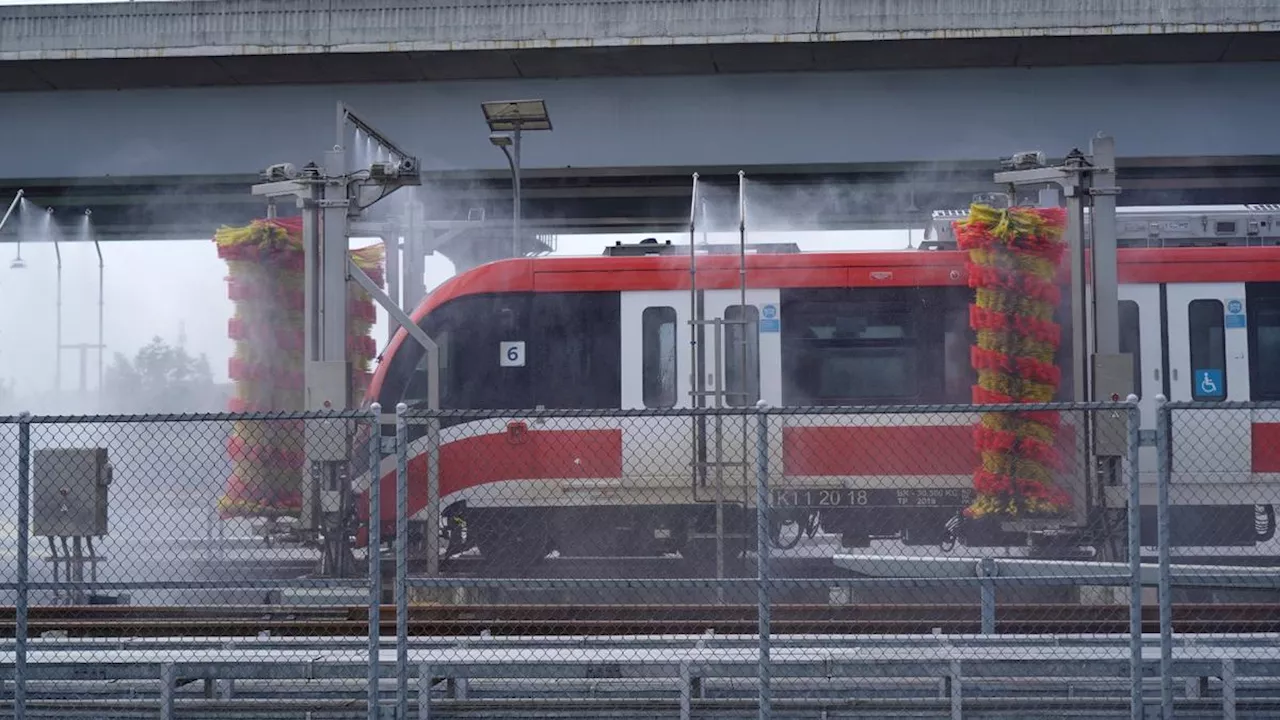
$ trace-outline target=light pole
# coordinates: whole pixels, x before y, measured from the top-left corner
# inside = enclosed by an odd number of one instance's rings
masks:
[[[521,193],[521,144],[522,132],[526,130],[553,130],[545,102],[541,99],[512,101],[494,101],[482,103],[482,109],[491,134],[489,138],[492,144],[502,150],[508,161],[512,175],[513,194],[512,256],[520,257]]]

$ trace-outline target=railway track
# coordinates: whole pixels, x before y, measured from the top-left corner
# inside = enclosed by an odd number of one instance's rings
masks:
[[[619,635],[642,634],[752,634],[758,630],[755,605],[563,605],[416,605],[410,608],[409,633],[416,636],[523,635]],[[50,633],[79,638],[108,637],[206,637],[269,634],[277,636],[361,636],[367,634],[367,606],[296,606],[264,605],[260,606],[39,606],[31,608],[27,623],[32,637]],[[978,634],[982,630],[978,605],[805,605],[775,604],[772,610],[772,632],[778,634]],[[1008,605],[997,608],[997,634],[1122,634],[1130,631],[1127,606],[1087,606],[1064,604]],[[1260,604],[1178,604],[1172,609],[1175,633],[1280,633],[1280,606]],[[13,638],[17,622],[13,607],[0,608],[0,635]],[[1146,607],[1143,613],[1143,632],[1158,633],[1158,608]],[[383,606],[380,624],[385,635],[395,633],[395,607]]]

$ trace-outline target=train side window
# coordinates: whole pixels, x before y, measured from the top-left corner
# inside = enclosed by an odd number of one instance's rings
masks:
[[[1254,334],[1254,344],[1252,350],[1254,377],[1251,387],[1253,399],[1271,401],[1280,400],[1280,374],[1277,370],[1280,366],[1280,297],[1267,297],[1249,300],[1249,309],[1251,330]]]
[[[1193,400],[1224,401],[1227,396],[1227,384],[1225,354],[1224,309],[1221,300],[1201,299],[1189,303],[1188,314],[1190,336],[1191,386]]]
[[[1142,398],[1142,381],[1143,377],[1141,348],[1140,315],[1139,307],[1136,301],[1122,299],[1119,303],[1119,329],[1120,333],[1119,346],[1120,354],[1131,354],[1133,363],[1132,378],[1132,393]]]
[[[941,392],[922,392],[922,380],[929,387],[943,387],[937,380],[936,362],[930,362],[930,352],[919,353],[917,345],[924,318],[917,315],[919,303],[900,291],[886,292],[859,290],[837,294],[800,296],[788,312],[789,322],[784,325],[783,370],[790,384],[784,400],[788,405],[829,406],[869,403],[904,403],[941,397]],[[932,333],[934,356],[961,362],[969,350],[960,339],[968,336],[956,332],[949,354],[938,343],[942,336]]]
[[[671,307],[649,307],[642,312],[642,389],[644,405],[649,408],[670,408],[676,404],[677,391],[676,382],[677,375],[676,344],[676,310]]]
[[[976,381],[976,373],[973,369],[971,358],[972,337],[968,307],[966,306],[949,309],[945,315],[943,339],[944,369],[943,367],[944,391],[943,401],[950,403],[968,403],[972,397],[972,388]]]
[[[726,307],[724,318],[732,324],[725,325],[723,346],[725,374],[725,402],[727,406],[753,406],[760,398],[759,367],[759,309],[751,304]]]

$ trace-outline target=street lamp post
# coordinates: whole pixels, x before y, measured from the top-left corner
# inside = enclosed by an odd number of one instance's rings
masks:
[[[490,143],[502,150],[507,158],[512,175],[513,201],[512,257],[520,257],[521,193],[521,141],[523,130],[553,130],[545,102],[540,99],[529,100],[483,102],[482,107],[490,133]]]

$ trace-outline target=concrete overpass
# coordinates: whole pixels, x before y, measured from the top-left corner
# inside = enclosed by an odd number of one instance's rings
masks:
[[[346,100],[424,160],[434,217],[463,220],[477,206],[490,218],[510,217],[506,162],[488,143],[478,103],[515,95],[546,97],[555,122],[555,131],[529,135],[526,146],[528,217],[554,220],[566,230],[611,227],[669,227],[686,214],[690,172],[730,175],[738,169],[807,190],[774,193],[780,200],[793,195],[787,220],[797,225],[832,226],[901,222],[913,202],[919,211],[963,203],[973,191],[987,189],[995,158],[1023,148],[1062,153],[1103,129],[1119,139],[1124,203],[1273,202],[1280,198],[1280,140],[1270,119],[1280,115],[1280,96],[1262,90],[1280,85],[1280,65],[1262,63],[1098,68],[982,69],[684,77],[510,81],[22,93],[5,98],[5,134],[0,139],[0,191],[25,186],[34,202],[70,208],[93,207],[97,225],[120,237],[208,236],[219,223],[237,223],[263,212],[263,205],[246,192],[257,170],[273,162],[315,160],[332,141],[333,103]]]
[[[1267,0],[1149,0],[1091,5],[1065,0],[852,0],[587,0],[430,3],[230,0],[226,1],[0,7],[0,76],[6,132],[0,139],[0,192],[23,185],[35,201],[72,210],[92,206],[96,224],[112,237],[207,237],[219,223],[239,223],[264,211],[246,191],[257,170],[271,162],[315,160],[332,139],[333,103],[346,100],[425,161],[433,217],[464,220],[477,207],[500,224],[510,213],[505,159],[488,145],[478,106],[483,100],[546,97],[557,129],[529,137],[525,147],[527,218],[561,230],[666,229],[684,222],[690,172],[729,177],[740,168],[773,186],[766,195],[779,225],[817,227],[897,225],[935,207],[959,205],[988,186],[996,157],[1021,149],[1068,150],[1101,129],[1118,137],[1124,204],[1274,202],[1280,199],[1280,139],[1272,129],[1280,98],[1268,91],[1280,78],[1280,8]]]
[[[1277,59],[1280,7],[1269,0],[1136,0],[1084,3],[1077,0],[537,0],[442,0],[425,4],[397,0],[272,0],[187,1],[0,7],[0,90],[28,90],[319,82],[372,82],[512,78],[853,70],[934,67],[1046,66],[1155,62],[1243,62]]]

